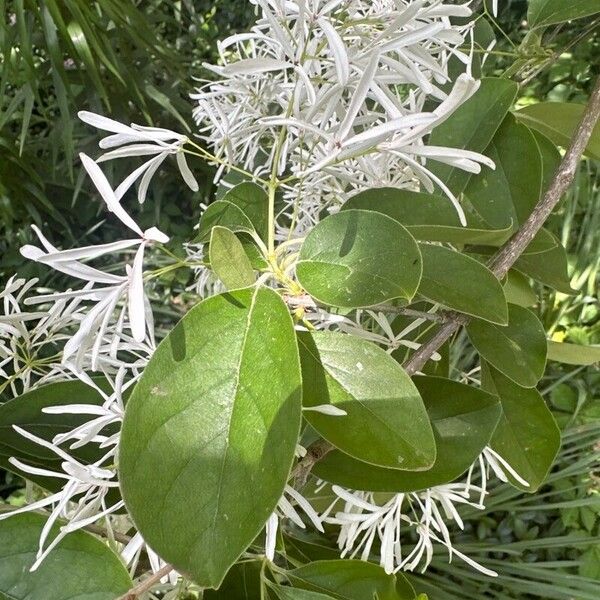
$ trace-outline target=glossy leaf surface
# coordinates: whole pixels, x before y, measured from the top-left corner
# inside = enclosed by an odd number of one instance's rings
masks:
[[[544,328],[534,313],[527,309],[510,303],[508,325],[504,326],[497,325],[480,320],[473,320],[467,326],[467,332],[471,341],[477,350],[484,359],[515,382],[524,387],[535,387],[542,376],[546,365],[547,345]]]
[[[346,412],[346,416],[333,416],[309,410],[304,410],[304,416],[319,433],[335,446],[351,456],[375,465],[415,470],[422,470],[431,466],[435,459],[435,444],[430,423],[419,393],[409,377],[397,362],[375,344],[354,336],[333,332],[299,333],[299,343],[302,368],[304,407],[310,407],[330,404]]]
[[[121,439],[120,468],[122,492],[128,508],[144,538],[164,559],[205,587],[217,587],[230,567],[259,532],[281,496],[292,463],[300,425],[301,387],[298,353],[291,317],[281,298],[273,290],[262,288],[258,290],[246,289],[211,297],[190,310],[159,346],[135,388],[127,406]]]
[[[362,210],[348,210],[327,217],[312,229],[302,246],[296,270],[298,279],[307,292],[317,300],[328,305],[347,308],[372,306],[397,298],[411,301],[417,289],[421,275],[421,257],[417,243],[410,233],[397,221],[378,212]]]
[[[436,461],[428,471],[412,472],[380,468],[355,460],[338,451],[331,452],[315,465],[313,472],[319,478],[352,489],[394,493],[415,491],[450,482],[466,472],[490,440],[500,417],[500,407],[498,399],[493,395],[473,387],[439,377],[416,377],[414,381],[423,399],[432,423],[437,449]]]

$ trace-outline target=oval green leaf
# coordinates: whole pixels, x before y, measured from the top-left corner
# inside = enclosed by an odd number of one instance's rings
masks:
[[[228,229],[220,226],[214,226],[212,231],[209,248],[209,256],[211,268],[228,290],[252,286],[255,282],[255,278],[251,263],[242,244],[234,233]]]
[[[203,243],[209,242],[211,235],[212,228],[216,226],[222,226],[234,232],[243,232],[256,231],[263,240],[266,236],[268,223],[268,196],[262,188],[252,182],[244,182],[237,185],[226,193],[222,198],[209,205],[201,216],[197,241]]]
[[[383,568],[374,564],[358,560],[340,559],[342,560],[330,560],[316,561],[287,572],[286,574],[290,581],[295,587],[318,592],[330,594],[338,600],[363,600],[373,598],[380,600],[414,600],[416,594],[413,587],[402,574],[392,575],[386,574]]]
[[[423,261],[423,273],[418,292],[423,297],[457,311],[495,323],[506,324],[508,319],[508,310],[503,288],[499,281],[487,267],[471,257],[441,246],[421,243],[420,248]]]
[[[246,289],[211,297],[193,308],[160,344],[135,388],[127,405],[120,446],[120,477],[123,496],[134,521],[147,542],[167,561],[204,587],[218,587],[227,571],[260,531],[281,496],[293,460],[301,419],[301,381],[299,360],[292,320],[286,306],[276,292],[266,288]]]
[[[525,389],[519,386],[496,370],[483,364],[483,382],[485,387],[499,396],[502,408],[502,413],[497,427],[490,444],[493,450],[506,460],[516,472],[528,485],[523,484],[507,473],[508,478],[514,486],[528,492],[535,492],[543,483],[559,450],[560,444],[560,432],[553,416],[539,392],[534,389]]]
[[[326,218],[313,228],[302,245],[296,270],[299,281],[309,294],[321,303],[336,307],[353,308],[377,305],[393,299],[411,300],[417,289],[421,275],[421,257],[416,241],[406,228],[392,218],[377,212],[361,210],[347,210]]]
[[[545,332],[541,323],[534,313],[523,307],[513,304],[509,304],[509,316],[508,325],[504,326],[493,324],[480,320],[473,320],[466,327],[469,338],[481,356],[494,367],[521,386],[530,388],[535,387],[545,371],[547,352],[547,344]]]
[[[567,148],[585,111],[585,105],[572,103],[550,102],[542,102],[527,106],[514,113],[515,117],[527,126],[540,132],[557,145]],[[600,160],[600,124],[596,124],[585,152],[591,158]],[[593,3],[600,5],[596,0],[589,0]],[[568,6],[574,4],[569,1]],[[557,1],[562,4],[562,0]]]
[[[355,458],[375,465],[412,470],[425,470],[433,464],[436,454],[433,432],[419,392],[402,367],[381,348],[361,338],[334,332],[302,333],[298,336],[302,368],[303,390],[303,403],[305,408],[330,404],[346,412],[346,416],[333,416],[310,410],[304,410],[304,417],[322,436],[339,449]]]
[[[548,359],[565,364],[589,366],[600,362],[600,346],[589,346],[577,344],[565,343],[561,343],[549,340],[548,343]]]
[[[578,292],[571,287],[570,279],[568,273],[568,260],[566,252],[562,245],[559,242],[557,245],[542,252],[528,253],[522,254],[515,263],[514,268],[526,275],[564,294],[572,295]]]
[[[414,381],[422,397],[432,423],[437,449],[437,458],[431,469],[419,473],[374,467],[353,459],[336,450],[328,454],[314,466],[313,473],[320,479],[349,488],[380,492],[412,492],[451,482],[466,472],[489,442],[498,422],[501,412],[498,398],[477,388],[439,377],[415,377]]]
[[[517,270],[510,269],[503,285],[505,296],[508,302],[514,304],[524,307],[532,307],[537,301],[537,297],[531,286],[528,278]]]
[[[464,149],[477,152],[484,152],[514,102],[518,89],[518,84],[507,79],[495,78],[483,78],[479,88],[473,96],[459,107],[442,123],[436,127],[430,136],[429,145]],[[449,165],[432,163],[431,169],[456,195],[463,191],[471,175],[465,171]]]
[[[46,517],[33,513],[24,513],[0,520],[0,598],[8,600],[56,600],[89,598],[95,600],[113,600],[125,594],[134,584],[119,557],[104,543],[90,534],[80,531],[72,532],[61,541],[33,573],[29,570],[35,561],[42,529],[46,523]],[[55,525],[50,534],[50,540],[57,533],[59,526]]]

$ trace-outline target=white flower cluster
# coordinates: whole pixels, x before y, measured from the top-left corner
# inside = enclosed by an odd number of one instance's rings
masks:
[[[339,204],[352,192],[374,186],[390,186],[414,189],[421,185],[430,192],[438,185],[454,203],[461,219],[464,213],[453,194],[426,165],[429,160],[443,162],[471,172],[480,172],[480,164],[495,166],[487,157],[468,151],[424,144],[424,138],[477,91],[479,83],[470,76],[471,57],[461,49],[468,41],[473,24],[453,25],[452,18],[471,16],[467,3],[462,5],[435,0],[307,0],[301,3],[285,0],[254,0],[261,15],[249,33],[233,35],[219,44],[222,65],[206,65],[220,79],[207,82],[192,97],[198,102],[194,113],[202,138],[226,164],[239,165],[258,176],[292,176],[286,195],[290,209],[300,209],[299,233],[312,225],[325,206]],[[449,78],[448,65],[453,56],[466,70],[454,82]]]

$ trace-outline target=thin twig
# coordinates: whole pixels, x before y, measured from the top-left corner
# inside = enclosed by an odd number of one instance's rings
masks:
[[[569,147],[547,191],[525,222],[516,233],[492,258],[488,266],[498,279],[502,279],[531,242],[560,200],[563,194],[571,185],[577,172],[577,168],[594,129],[600,118],[600,77],[597,82]],[[410,376],[421,370],[430,357],[463,325],[468,322],[468,318],[457,314],[455,322],[444,325],[435,336],[415,352],[404,366]]]
[[[321,439],[308,446],[306,455],[297,463],[290,476],[290,478],[294,480],[298,489],[301,489],[306,483],[309,474],[315,464],[331,451],[335,448],[328,442],[325,440]]]
[[[168,575],[174,569],[172,565],[166,564],[155,573],[130,590],[125,594],[116,600],[135,600],[140,596],[151,589],[155,585],[164,577]]]

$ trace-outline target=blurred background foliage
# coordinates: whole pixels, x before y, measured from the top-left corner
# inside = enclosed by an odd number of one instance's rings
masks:
[[[160,126],[193,133],[189,94],[203,74],[202,62],[216,60],[216,40],[247,27],[254,17],[251,4],[239,0],[0,0],[4,20],[0,24],[0,279],[16,271],[26,277],[39,276],[43,285],[54,286],[48,272],[33,264],[25,264],[17,249],[32,239],[30,224],[35,223],[64,248],[85,241],[93,244],[114,239],[116,223],[106,218],[87,181],[82,176],[76,153],[82,150],[95,156],[98,136],[76,119],[77,110],[92,110],[122,121]],[[600,586],[600,377],[598,366],[573,367],[551,363],[540,388],[564,429],[564,445],[547,486],[532,497],[501,483],[495,487],[485,511],[466,512],[460,548],[503,574],[492,581],[457,561],[449,565],[441,555],[430,572],[415,581],[433,600],[484,599],[598,599]],[[598,19],[546,28],[542,36],[527,29],[527,0],[500,0],[500,13],[495,22],[486,11],[492,0],[474,0],[499,42],[484,66],[484,74],[512,77],[521,83],[520,104],[546,100],[584,103],[600,66],[600,31]],[[539,289],[537,311],[552,339],[584,344],[600,344],[600,304],[598,298],[598,272],[600,265],[600,170],[597,162],[583,162],[576,182],[548,224],[568,249],[572,285],[582,292],[574,297]],[[142,226],[155,224],[181,242],[191,240],[202,202],[208,201],[214,191],[211,170],[199,162],[193,165],[202,187],[195,195],[181,185],[177,174],[168,167],[156,178],[145,205],[130,204]],[[187,282],[172,277],[164,282],[164,319],[174,319]],[[6,497],[22,486],[21,481],[5,474],[0,480],[0,495]],[[117,167],[110,175],[118,182],[126,174]],[[456,365],[459,371],[470,363],[467,354]]]

